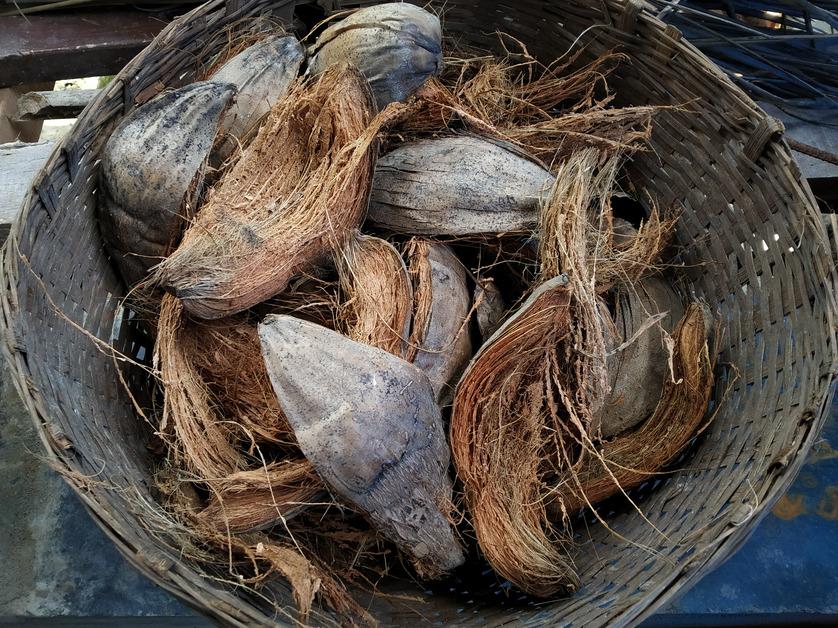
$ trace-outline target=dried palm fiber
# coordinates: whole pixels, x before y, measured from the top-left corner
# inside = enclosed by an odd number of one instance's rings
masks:
[[[330,566],[326,565],[312,546],[302,538],[304,531],[288,526],[286,538],[276,538],[262,533],[234,534],[210,524],[195,507],[193,498],[187,494],[188,483],[174,482],[167,492],[169,508],[179,522],[181,532],[182,552],[199,559],[208,566],[223,571],[222,576],[233,577],[239,586],[250,590],[269,589],[277,575],[291,587],[298,613],[293,617],[285,604],[272,604],[279,616],[289,621],[306,622],[316,599],[334,612],[344,625],[376,625],[375,620],[356,602]],[[205,551],[201,548],[219,549],[221,553]],[[263,594],[260,598],[270,603],[270,596]],[[223,556],[227,559],[221,564],[219,556]]]
[[[225,62],[209,79],[214,82],[234,84],[238,90],[230,109],[224,117],[221,128],[224,135],[218,139],[211,155],[211,162],[216,167],[223,163],[238,147],[241,142],[248,139],[277,101],[286,94],[297,77],[305,56],[304,49],[294,36],[273,35],[252,44]]]
[[[227,531],[234,534],[264,529],[288,520],[300,513],[313,502],[322,502],[325,491],[324,485],[309,462],[302,457],[269,463],[266,467],[237,472],[213,482],[208,505],[196,515],[221,532]]]
[[[539,236],[540,272],[544,279],[566,272],[573,288],[572,344],[578,353],[578,359],[572,359],[576,372],[569,388],[577,401],[568,407],[573,421],[597,432],[595,410],[601,407],[610,390],[606,361],[606,324],[611,320],[599,296],[618,283],[631,283],[654,271],[661,255],[671,238],[677,218],[672,214],[662,218],[653,205],[648,219],[642,223],[635,236],[618,245],[614,243],[610,200],[615,190],[618,173],[624,157],[620,154],[604,156],[598,149],[588,148],[574,153],[559,165],[555,184],[540,213]]]
[[[373,119],[373,104],[364,78],[355,70],[347,66],[329,69],[316,79],[299,83],[273,108],[253,141],[210,193],[207,203],[185,234],[179,248],[154,271],[153,281],[182,300],[188,310],[201,318],[217,318],[239,312],[282,291],[291,279],[325,259],[363,219],[374,163],[374,144],[379,131],[395,110],[389,109]]]
[[[402,145],[379,158],[372,184],[369,207],[369,220],[388,230],[411,234],[454,235],[522,231],[532,228],[538,222],[538,209],[541,198],[553,183],[552,175],[525,155],[486,139],[474,136],[458,136],[423,140]]]
[[[666,373],[661,397],[651,416],[631,429],[603,442],[599,451],[568,459],[566,463],[567,472],[555,486],[549,509],[551,516],[565,518],[574,512],[632,488],[665,468],[690,442],[703,422],[713,388],[713,370],[715,359],[708,346],[713,320],[708,307],[701,303],[693,303],[688,306],[673,335],[674,340],[670,364],[671,372]]]
[[[349,338],[381,349],[400,357],[406,357],[414,300],[410,278],[402,257],[392,244],[382,239],[355,232],[348,239],[336,258],[343,300],[340,307],[341,331]]]
[[[606,77],[625,56],[608,52],[584,67],[573,69],[578,54],[563,62],[544,67],[537,63],[524,50],[524,54],[512,55],[505,59],[485,56],[459,60],[459,72],[448,72],[440,80],[432,79],[418,91],[410,108],[393,131],[400,137],[425,137],[447,131],[462,129],[511,143],[546,164],[553,164],[571,152],[586,146],[593,146],[608,152],[631,151],[643,148],[651,133],[651,118],[658,108],[647,106],[608,108],[612,97],[594,98],[597,91],[607,92]]]
[[[481,550],[494,570],[523,590],[537,596],[574,592],[580,584],[568,554],[571,540],[549,522],[545,508],[549,489],[544,480],[555,457],[551,428],[556,419],[550,408],[556,404],[552,380],[559,363],[560,344],[569,337],[572,293],[566,278],[560,276],[543,283],[479,350],[458,384],[451,419],[450,444],[457,475],[463,484],[465,504]]]
[[[218,131],[218,126],[236,91],[234,85],[209,82],[198,82],[163,94],[143,105],[124,118],[111,135],[103,150],[99,181],[102,192],[97,209],[101,232],[107,249],[129,288],[144,278],[148,270],[166,256],[177,243],[184,221],[192,215],[202,190],[207,159]]]
[[[324,30],[310,49],[309,72],[316,75],[337,64],[349,63],[358,68],[369,82],[378,107],[382,109],[389,103],[403,101],[430,77],[439,73],[442,67],[441,28],[439,20],[435,15],[419,7],[406,3],[385,3],[358,10]]]
[[[474,296],[475,318],[481,338],[485,341],[496,331],[502,322],[507,309],[503,295],[493,279],[488,276],[475,280]]]
[[[610,390],[597,414],[602,438],[607,438],[633,427],[650,416],[657,406],[662,396],[664,384],[669,375],[669,357],[667,343],[684,314],[684,305],[679,295],[667,281],[657,276],[643,278],[635,284],[619,285],[614,291],[616,334],[606,340],[607,355],[606,360]]]
[[[465,268],[450,248],[444,244],[413,237],[406,246],[415,298],[415,306],[407,360],[424,371],[431,383],[437,403],[447,406],[451,400],[456,380],[472,356],[472,346],[468,326],[471,309],[470,291],[468,286]]]
[[[220,511],[223,523],[241,530],[246,525],[265,527],[298,514],[303,502],[314,500],[325,488],[300,454],[291,429],[272,391],[262,359],[255,327],[243,320],[199,322],[188,317],[179,301],[170,295],[163,295],[155,354],[163,389],[163,414],[159,431],[167,445],[170,465],[188,472],[192,480],[206,485],[216,506],[209,514]],[[277,443],[290,459],[286,464],[267,466],[259,446]],[[224,505],[227,499],[233,500],[232,510],[225,514]],[[270,494],[270,504],[263,501],[264,493]]]
[[[258,327],[263,353],[273,386],[291,424],[301,448],[318,473],[340,497],[362,510],[379,532],[405,552],[421,577],[435,578],[463,563],[464,557],[449,520],[453,484],[447,474],[450,454],[444,438],[441,416],[428,377],[416,367],[384,350],[354,341],[328,329],[284,315],[268,316]]]

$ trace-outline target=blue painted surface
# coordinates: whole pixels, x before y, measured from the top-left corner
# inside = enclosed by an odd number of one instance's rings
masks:
[[[665,613],[693,614],[814,613],[838,614],[838,450],[838,399],[833,404],[830,418],[801,472],[787,493],[766,517],[740,551],[715,571],[706,576],[679,600],[665,609]]]

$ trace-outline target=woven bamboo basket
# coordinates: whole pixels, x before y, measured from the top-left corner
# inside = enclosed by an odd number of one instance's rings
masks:
[[[585,584],[574,597],[539,606],[500,604],[497,596],[426,594],[417,586],[401,583],[390,591],[418,598],[409,608],[385,596],[374,599],[371,610],[385,625],[421,621],[467,624],[631,624],[642,619],[733,554],[796,475],[828,412],[836,366],[834,277],[827,238],[814,199],[782,139],[783,127],[763,112],[672,27],[664,25],[633,0],[567,0],[547,3],[540,0],[445,0],[444,30],[465,44],[492,48],[497,29],[519,38],[542,60],[550,61],[573,45],[584,43],[587,56],[618,48],[631,58],[610,82],[621,104],[693,104],[687,109],[669,109],[657,116],[651,151],[633,159],[633,180],[652,190],[663,201],[684,205],[676,237],[694,292],[720,312],[724,330],[714,420],[679,470],[648,485],[641,507],[654,528],[633,511],[611,513],[608,524],[622,539],[595,524],[585,536],[576,562]],[[138,570],[200,611],[230,625],[263,625],[279,621],[258,599],[201,572],[167,539],[150,475],[154,459],[146,446],[150,428],[138,415],[120,380],[126,380],[140,401],[149,377],[117,358],[108,345],[137,360],[148,359],[150,341],[131,325],[119,305],[125,290],[103,248],[95,217],[98,151],[122,116],[164,89],[189,82],[202,61],[227,41],[216,35],[249,16],[269,14],[290,24],[296,15],[310,19],[319,11],[340,9],[340,2],[280,0],[212,0],[170,24],[90,105],[38,175],[3,252],[2,345],[18,389],[37,426],[53,464],[84,501],[96,521]],[[323,610],[310,619],[316,625],[334,620]],[[272,591],[292,606],[286,590]]]

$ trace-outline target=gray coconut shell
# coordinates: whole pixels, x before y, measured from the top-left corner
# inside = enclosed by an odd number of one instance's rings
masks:
[[[434,242],[429,248],[428,260],[431,266],[432,300],[431,311],[422,345],[413,362],[426,373],[434,390],[435,397],[440,404],[450,403],[456,378],[461,374],[472,355],[472,344],[466,321],[470,312],[470,296],[464,267],[448,246]]]
[[[318,325],[283,315],[270,315],[258,326],[263,355],[273,387],[306,457],[334,492],[366,513],[373,525],[411,557],[420,575],[433,578],[460,565],[465,559],[443,508],[452,501],[452,484],[448,474],[450,454],[443,432],[441,416],[428,378],[420,369],[387,352],[355,341]]]
[[[369,207],[369,219],[375,223],[392,231],[434,235],[460,235],[528,230],[537,224],[540,200],[549,190],[555,179],[547,170],[520,155],[494,143],[474,136],[459,136],[425,140],[402,145],[379,159],[373,181]]]
[[[414,5],[403,3],[387,3],[359,10],[324,30],[310,50],[309,72],[316,75],[335,64],[347,62],[357,67],[368,80],[380,110],[390,102],[402,102],[431,76],[438,74],[442,70],[441,25],[436,16]]]
[[[271,36],[250,46],[226,62],[211,78],[213,82],[234,84],[237,89],[236,99],[223,119],[222,130],[231,136],[213,151],[212,162],[219,165],[232,153],[238,140],[246,138],[255,128],[276,102],[287,93],[305,59],[305,49],[294,36]]]
[[[640,333],[636,339],[623,349],[607,358],[608,375],[611,391],[606,397],[600,412],[600,427],[602,436],[607,438],[636,426],[651,415],[661,398],[664,381],[669,377],[668,357],[662,330],[671,335],[685,312],[684,304],[675,290],[662,278],[650,277],[640,281],[632,287],[624,287],[618,291],[616,297],[618,304],[615,320],[617,335],[610,340],[609,352],[631,339],[651,317],[664,312],[669,312],[660,322]]]
[[[119,123],[103,149],[100,175],[99,220],[105,244],[128,285],[132,285],[144,278],[149,268],[167,255],[182,229],[184,217],[194,210],[194,203],[202,186],[204,166],[216,135],[219,123],[235,93],[234,85],[211,82],[197,82],[161,95],[137,109]]]

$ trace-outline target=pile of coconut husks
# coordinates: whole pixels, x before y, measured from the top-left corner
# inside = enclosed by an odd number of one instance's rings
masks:
[[[583,64],[572,51],[548,66],[534,60],[522,43],[500,34],[503,57],[459,51],[443,58],[440,19],[410,4],[385,4],[335,16],[302,39],[264,27],[245,40],[232,38],[224,54],[208,62],[201,80],[163,93],[123,118],[103,149],[99,198],[100,227],[111,257],[130,289],[129,301],[152,328],[159,401],[152,416],[162,455],[157,481],[167,511],[179,530],[181,549],[220,577],[262,593],[281,579],[291,588],[303,622],[315,604],[349,624],[374,622],[354,591],[375,589],[382,576],[444,580],[465,563],[484,561],[502,578],[529,595],[547,598],[571,594],[586,578],[574,568],[573,526],[611,496],[633,503],[628,491],[669,466],[702,428],[713,385],[712,315],[680,279],[672,239],[679,213],[633,182],[625,166],[633,153],[649,150],[655,107],[616,107],[606,81],[625,59],[613,52]]]

